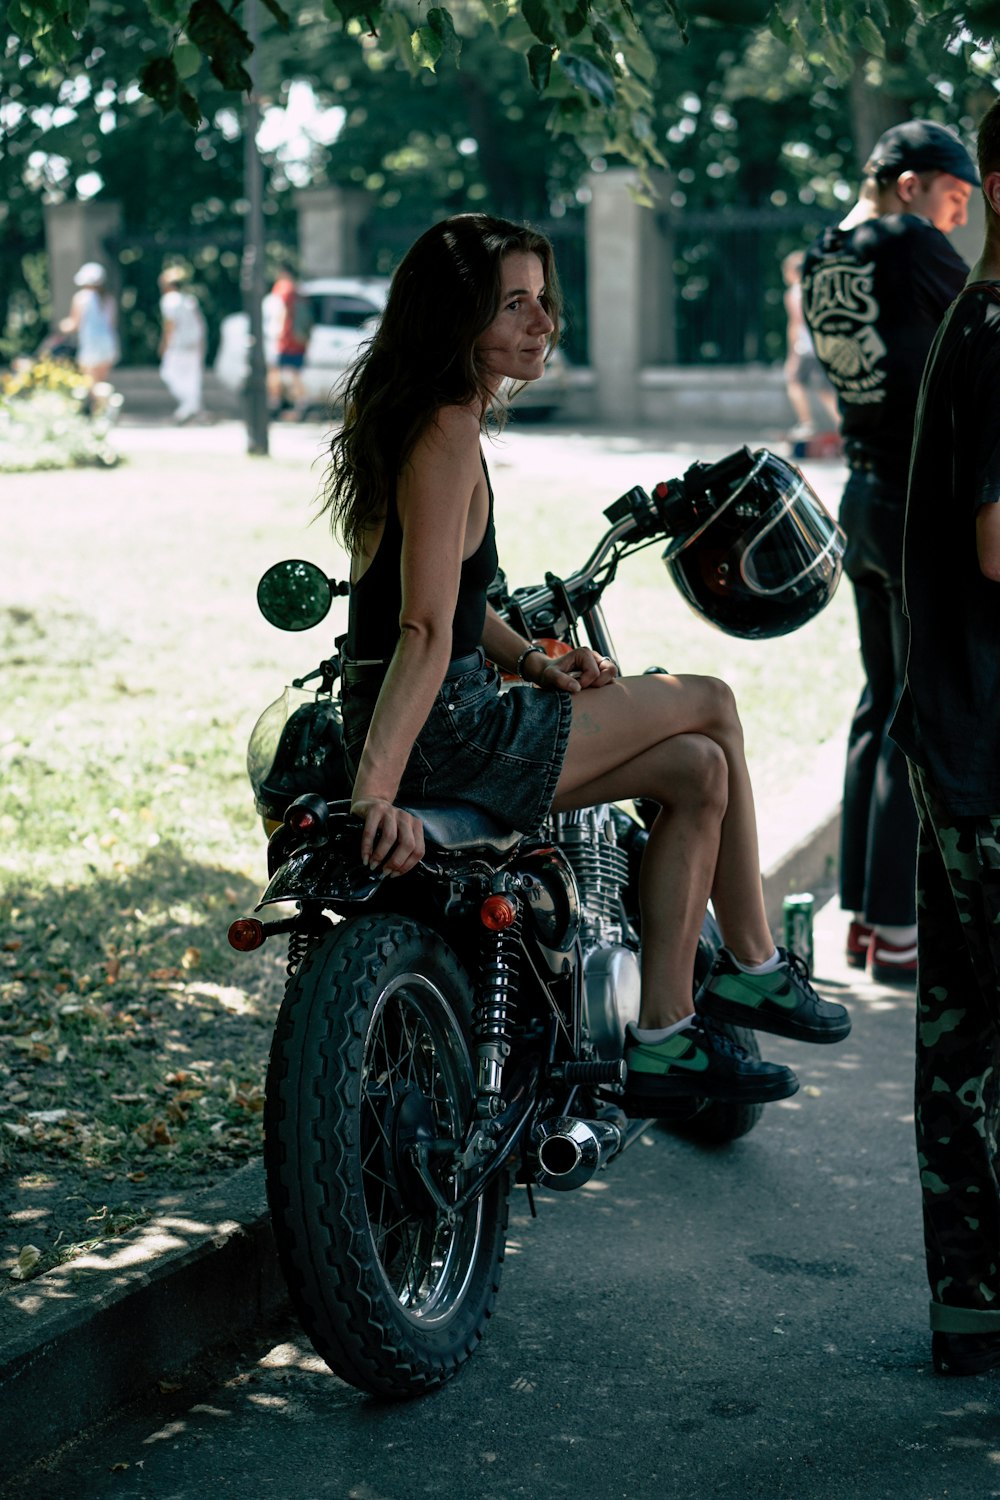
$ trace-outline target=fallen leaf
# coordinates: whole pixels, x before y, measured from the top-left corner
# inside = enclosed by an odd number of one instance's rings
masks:
[[[10,1273],[13,1280],[22,1281],[31,1279],[41,1259],[41,1251],[36,1247],[30,1244],[22,1247],[18,1255],[16,1264]]]

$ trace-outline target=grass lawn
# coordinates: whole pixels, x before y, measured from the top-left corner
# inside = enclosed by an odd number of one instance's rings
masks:
[[[5,544],[0,636],[4,686],[0,711],[0,1033],[5,1061],[0,1076],[0,1268],[43,1269],[81,1243],[128,1224],[195,1180],[200,1186],[258,1152],[263,1066],[283,977],[283,954],[275,943],[257,955],[236,955],[225,941],[229,921],[251,910],[263,882],[265,846],[244,772],[245,745],[255,718],[292,677],[312,668],[344,627],[347,605],[338,600],[328,623],[300,637],[276,633],[256,612],[255,585],[266,566],[284,556],[303,556],[344,577],[344,562],[322,521],[310,525],[322,473],[319,429],[275,430],[271,460],[249,459],[239,427],[123,430],[118,434],[127,462],[117,468],[5,476],[0,497]],[[796,779],[820,745],[842,735],[859,683],[853,608],[846,586],[821,618],[785,640],[744,645],[711,631],[676,596],[654,548],[625,565],[605,604],[624,671],[652,664],[725,676],[738,691],[761,810]],[[631,441],[524,429],[489,447],[501,558],[511,584],[538,582],[546,569],[567,572],[582,564],[603,530],[602,509],[623,490],[680,472],[692,459]],[[824,497],[835,508],[840,471],[826,471]]]

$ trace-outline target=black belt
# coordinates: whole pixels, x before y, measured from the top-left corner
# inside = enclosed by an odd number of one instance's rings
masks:
[[[345,684],[381,682],[389,668],[389,660],[357,662],[343,659],[341,665],[341,677]],[[480,668],[485,663],[485,653],[478,647],[475,651],[452,659],[449,664],[443,680],[453,679]]]
[[[870,456],[861,451],[853,450],[848,446],[845,451],[846,463],[852,472],[875,475],[886,484],[906,488],[908,477],[908,470],[894,471],[891,465]]]

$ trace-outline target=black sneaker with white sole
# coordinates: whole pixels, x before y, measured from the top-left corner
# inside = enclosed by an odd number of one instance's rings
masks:
[[[810,984],[808,967],[799,956],[783,948],[778,948],[780,962],[772,969],[761,972],[748,972],[740,967],[726,949],[721,948],[696,1002],[698,1012],[713,1019],[799,1041],[815,1043],[835,1043],[845,1039],[851,1031],[851,1019],[844,1005],[822,1000]]]
[[[631,1117],[656,1116],[659,1109],[679,1099],[701,1097],[731,1102],[764,1103],[791,1097],[800,1086],[794,1073],[785,1066],[753,1058],[707,1019],[696,1015],[690,1025],[655,1043],[640,1041],[631,1022],[626,1029],[624,1058],[628,1069],[625,1090],[625,1110]]]

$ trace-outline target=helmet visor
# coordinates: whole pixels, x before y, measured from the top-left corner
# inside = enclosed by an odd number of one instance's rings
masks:
[[[663,556],[679,590],[695,610],[727,633],[747,639],[787,634],[817,613],[830,599],[841,574],[844,536],[824,505],[797,468],[765,450],[759,450],[750,471],[719,502],[708,518],[686,535],[674,539]]]

